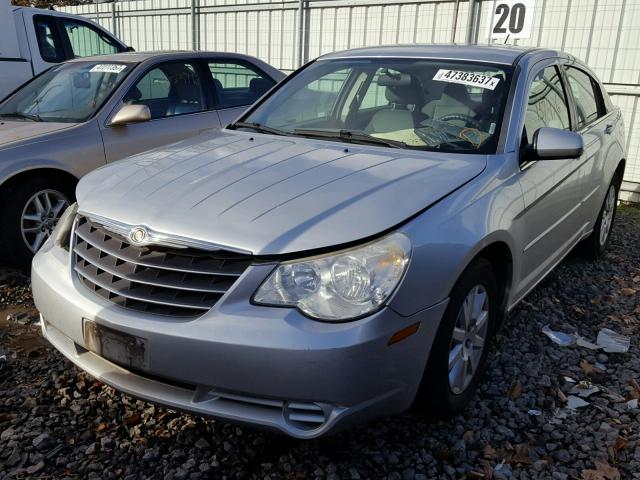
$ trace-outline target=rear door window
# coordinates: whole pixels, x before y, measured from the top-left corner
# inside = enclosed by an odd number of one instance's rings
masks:
[[[42,15],[36,15],[34,18],[34,26],[39,52],[42,59],[47,62],[52,63],[58,63],[65,60],[65,54],[63,44],[58,31],[54,17]]]
[[[222,62],[208,62],[208,68],[213,80],[215,91],[218,101],[218,108],[223,109],[244,106],[252,104],[274,85],[275,81],[245,63],[230,61]]]
[[[569,86],[575,100],[577,115],[577,129],[579,130],[596,120],[605,113],[602,97],[596,82],[591,76],[579,69],[572,67],[566,67],[566,73]]]

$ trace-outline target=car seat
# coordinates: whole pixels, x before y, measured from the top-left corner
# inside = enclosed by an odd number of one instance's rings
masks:
[[[429,102],[423,107],[422,112],[430,118],[437,120],[443,117],[454,114],[459,114],[474,117],[476,116],[475,108],[477,107],[471,98],[466,87],[462,84],[448,83],[444,89],[440,98]]]
[[[385,97],[389,101],[389,105],[375,113],[365,128],[365,132],[374,132],[379,133],[403,130],[408,129],[414,129],[418,123],[417,119],[420,115],[420,107],[422,99],[422,90],[419,83],[415,78],[408,74],[403,73],[398,75],[385,74],[380,76],[377,81],[378,85],[386,87],[385,92]]]
[[[194,76],[190,75],[186,75],[172,85],[170,97],[172,102],[167,109],[166,115],[169,116],[198,112],[202,110],[202,93],[199,84]]]

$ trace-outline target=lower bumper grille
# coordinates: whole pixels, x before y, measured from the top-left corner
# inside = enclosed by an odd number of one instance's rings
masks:
[[[288,424],[300,430],[312,430],[320,427],[326,422],[329,417],[333,406],[326,404],[308,402],[290,402],[279,400],[249,397],[245,396],[226,393],[219,393],[211,391],[210,393],[217,396],[218,401],[224,402],[235,405],[241,408],[244,407],[264,410],[265,412],[270,411],[277,416],[281,415]]]
[[[229,252],[210,252],[194,249],[178,249],[155,246],[134,246],[123,237],[80,215],[76,225],[73,246],[74,269],[83,284],[98,295],[124,308],[162,315],[193,317],[200,315],[212,308],[251,263],[250,257]]]

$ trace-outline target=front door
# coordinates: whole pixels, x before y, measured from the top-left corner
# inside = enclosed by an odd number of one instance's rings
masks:
[[[519,275],[518,293],[525,293],[551,268],[560,260],[583,232],[583,225],[580,211],[582,179],[581,170],[582,158],[576,159],[542,160],[521,164],[520,181],[524,197],[524,210],[520,217],[520,225],[523,252]],[[529,89],[522,141],[529,144],[536,130],[543,127],[571,129],[570,111],[564,83],[557,66],[550,65],[535,72]]]
[[[172,61],[152,67],[124,96],[120,105],[129,104],[146,105],[151,111],[151,121],[121,126],[103,126],[103,136],[107,161],[113,161],[193,136],[210,129],[220,128],[220,122],[217,112],[208,109],[207,99],[197,67],[190,62]]]

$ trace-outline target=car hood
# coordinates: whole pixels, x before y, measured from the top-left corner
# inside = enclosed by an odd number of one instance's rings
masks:
[[[440,199],[481,173],[486,165],[486,156],[433,153],[323,141],[222,130],[145,153],[98,169],[83,178],[76,190],[80,211],[130,225],[143,225],[159,232],[210,242],[260,255],[282,254],[335,246],[370,237],[396,226]]]
[[[52,122],[36,122],[28,120],[11,120],[4,118],[0,118],[0,148],[7,145],[27,140],[68,128],[76,124]]]

